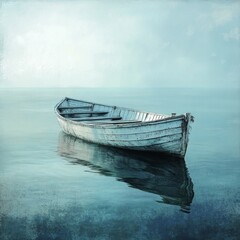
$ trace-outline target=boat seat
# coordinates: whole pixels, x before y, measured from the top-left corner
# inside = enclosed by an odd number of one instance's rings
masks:
[[[92,106],[93,105],[88,105],[86,106],[68,106],[58,107],[59,110],[70,109],[76,109],[91,108]]]
[[[81,111],[79,112],[67,112],[69,113],[65,112],[63,114],[61,111],[60,115],[67,115],[82,114],[106,114],[110,112],[98,111]]]
[[[119,120],[123,118],[119,116],[111,116],[113,117],[107,116],[109,117],[90,117],[74,118],[67,118],[74,121],[92,121],[107,120]]]

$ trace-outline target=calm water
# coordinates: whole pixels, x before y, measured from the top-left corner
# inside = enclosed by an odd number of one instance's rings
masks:
[[[185,239],[240,239],[240,207],[239,202],[240,194],[240,117],[239,94],[238,90],[179,89],[38,89],[9,89],[0,91],[0,239],[135,239]],[[195,122],[192,126],[188,151],[184,161],[168,157],[151,154],[144,155],[90,144],[66,135],[62,133],[57,123],[53,110],[54,105],[65,96],[122,106],[126,106],[142,110],[164,113],[178,112],[191,112],[195,117]]]

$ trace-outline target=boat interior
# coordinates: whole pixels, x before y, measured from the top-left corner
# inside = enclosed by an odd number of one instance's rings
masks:
[[[160,120],[165,118],[172,117],[169,115],[164,115],[160,114],[143,112],[131,109],[113,106],[102,105],[89,102],[82,101],[69,98],[65,98],[56,108],[59,114],[63,117],[73,121],[82,122],[86,122],[90,124],[114,124],[112,123],[118,124],[131,123],[148,122]]]

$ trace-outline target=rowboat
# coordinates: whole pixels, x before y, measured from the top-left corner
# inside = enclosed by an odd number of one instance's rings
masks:
[[[189,137],[190,123],[193,119],[192,115],[189,113],[178,115],[174,113],[170,115],[166,115],[155,113],[145,112],[127,108],[106,105],[79,100],[66,97],[55,106],[55,112],[59,123],[65,133],[90,142],[115,147],[140,151],[144,151],[161,152],[182,157],[185,156],[188,144]]]
[[[87,171],[93,174],[98,174],[115,178],[119,181],[126,183],[129,187],[137,189],[147,193],[155,194],[156,196],[155,200],[159,203],[180,206],[180,210],[184,212],[190,212],[190,208],[194,195],[193,184],[191,179],[184,159],[180,159],[174,156],[152,152],[141,152],[122,149],[118,149],[111,147],[102,146],[97,144],[87,142],[78,138],[66,134],[61,132],[59,136],[57,153],[70,163],[75,165],[77,164],[89,168]]]

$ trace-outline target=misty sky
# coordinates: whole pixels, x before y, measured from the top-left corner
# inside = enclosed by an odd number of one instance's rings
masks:
[[[1,32],[1,66],[0,87],[107,87],[232,87],[239,87],[240,77],[240,35],[239,31],[240,17],[240,1],[108,1],[2,1],[1,8]]]

